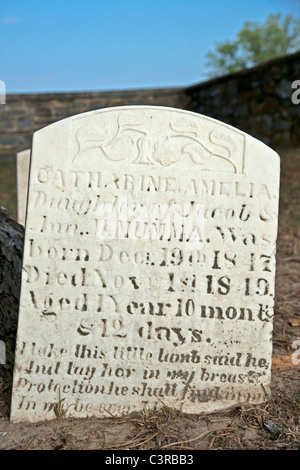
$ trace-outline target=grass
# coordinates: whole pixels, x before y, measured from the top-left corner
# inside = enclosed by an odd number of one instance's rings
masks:
[[[263,391],[267,400],[270,400],[270,398],[263,384],[260,384]]]
[[[300,407],[300,393],[296,393],[296,392],[290,395],[290,399],[299,407]]]
[[[142,423],[146,428],[150,427],[153,423],[153,421],[158,422],[161,417],[163,417],[167,419],[171,418],[173,416],[180,414],[180,411],[177,410],[167,406],[162,400],[160,400],[162,407],[158,410],[149,409],[145,408],[142,411],[140,415],[141,417]]]
[[[54,409],[55,414],[57,419],[61,419],[66,414],[66,410],[63,410],[62,406],[62,402],[66,399],[65,398],[61,398],[60,390],[59,388],[58,397],[58,402],[55,404]]]

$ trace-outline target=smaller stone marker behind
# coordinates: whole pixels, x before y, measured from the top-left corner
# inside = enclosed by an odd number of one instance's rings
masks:
[[[30,164],[30,149],[27,149],[17,153],[16,158],[16,169],[17,191],[17,222],[25,227],[26,219],[27,193],[28,189],[29,170]]]
[[[198,114],[177,109],[146,106],[103,109],[72,117],[53,124],[35,133],[33,141],[20,308],[11,413],[12,421],[35,421],[55,418],[58,413],[67,417],[96,417],[119,416],[147,408],[174,407],[188,413],[210,412],[241,403],[262,403],[270,392],[275,266],[279,186],[279,158],[275,152],[254,138],[230,126]]]

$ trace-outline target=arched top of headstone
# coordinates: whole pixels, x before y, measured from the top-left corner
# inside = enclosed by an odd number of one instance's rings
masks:
[[[192,112],[174,108],[141,105],[137,106],[113,107],[88,112],[67,118],[50,125],[36,132],[34,136],[34,142],[41,142],[41,145],[47,145],[46,153],[51,158],[64,158],[68,164],[78,167],[82,165],[96,165],[117,164],[118,166],[143,165],[150,167],[168,167],[181,166],[209,171],[214,171],[237,174],[244,174],[247,166],[251,167],[254,161],[247,161],[259,148],[260,153],[267,152],[277,160],[279,156],[264,144],[245,133],[231,126],[214,119]],[[261,154],[258,162],[263,165]]]

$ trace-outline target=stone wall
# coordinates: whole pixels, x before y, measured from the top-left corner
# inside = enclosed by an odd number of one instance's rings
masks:
[[[0,158],[11,157],[15,158],[16,152],[26,149],[31,147],[32,135],[35,131],[52,123],[61,119],[81,113],[107,107],[142,104],[157,105],[182,108],[187,109],[189,99],[185,93],[185,89],[178,88],[172,89],[144,90],[105,92],[48,93],[36,94],[11,94],[6,97],[6,105],[0,105]]]
[[[250,134],[276,149],[288,146],[296,146],[300,144],[300,105],[292,104],[291,97],[293,91],[291,87],[293,81],[300,80],[300,51],[298,53],[270,61],[254,68],[225,76],[186,89],[186,93],[190,98],[189,109],[194,111],[220,120]]]
[[[294,105],[291,100],[292,91],[291,87],[292,81],[300,79],[300,51],[298,53],[270,61],[257,67],[188,87],[105,92],[48,93],[36,94],[12,94],[7,96],[6,105],[0,105],[0,158],[14,158],[17,152],[30,147],[33,132],[55,121],[80,113],[105,107],[129,105],[156,105],[167,106],[190,110],[215,118],[232,125],[256,137],[276,149],[282,147],[300,145],[300,105]]]

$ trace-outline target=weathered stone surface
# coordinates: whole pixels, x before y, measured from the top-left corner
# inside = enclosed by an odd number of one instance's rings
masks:
[[[27,194],[28,182],[29,177],[30,157],[30,149],[28,149],[17,153],[16,158],[16,170],[17,192],[17,220],[19,224],[25,226],[26,216]]]
[[[9,342],[11,346],[14,344],[17,330],[18,315],[21,281],[24,232],[23,227],[16,222],[10,219],[4,208],[0,206],[0,341]]]
[[[77,417],[119,415],[165,405],[190,413],[211,411],[245,402],[260,403],[266,398],[262,386],[269,393],[272,345],[272,331],[279,182],[279,156],[272,150],[243,132],[201,115],[171,108],[140,106],[105,109],[75,116],[56,123],[36,133],[33,140],[22,288],[11,414],[12,421],[34,421],[54,418],[59,409],[64,415]]]

